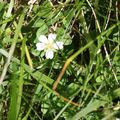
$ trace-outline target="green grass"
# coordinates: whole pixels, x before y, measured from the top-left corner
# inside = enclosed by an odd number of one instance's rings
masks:
[[[117,0],[75,0],[38,0],[32,5],[28,5],[28,1],[1,0],[0,3],[0,120],[77,120],[116,120],[116,118],[120,118],[120,20],[119,1]],[[56,41],[60,41],[64,43],[64,48],[54,53],[53,59],[46,59],[44,51],[37,51],[36,44],[40,35],[44,35],[46,36],[50,33],[55,33],[57,36]]]

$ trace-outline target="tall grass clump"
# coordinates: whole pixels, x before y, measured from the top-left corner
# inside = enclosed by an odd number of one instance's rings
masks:
[[[74,120],[115,120],[120,119],[120,1],[118,0],[24,0],[0,0],[0,120]]]

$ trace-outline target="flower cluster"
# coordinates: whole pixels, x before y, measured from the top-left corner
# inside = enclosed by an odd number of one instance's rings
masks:
[[[51,34],[48,35],[48,39],[45,35],[40,35],[38,39],[39,41],[40,42],[36,44],[37,50],[42,51],[43,49],[45,53],[45,57],[48,59],[52,59],[54,56],[54,52],[55,52],[60,49],[63,49],[63,42],[58,41],[60,42],[56,41],[55,42],[56,36],[56,34],[49,33]]]

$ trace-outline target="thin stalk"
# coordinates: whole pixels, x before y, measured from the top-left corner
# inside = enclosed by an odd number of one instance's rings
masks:
[[[31,59],[29,51],[27,46],[25,44],[25,51],[28,63],[31,68],[32,70],[33,68],[32,59]],[[22,40],[23,38],[23,36],[21,32],[20,31],[19,36]],[[15,23],[14,21],[14,26],[17,27],[16,21]]]
[[[53,90],[56,90],[58,84],[64,74],[66,69],[67,69],[68,66],[71,62],[72,61],[82,52],[89,47],[91,46],[89,45],[92,45],[94,41],[90,41],[89,43],[82,48],[81,48],[75,53],[70,57],[68,58],[63,67],[57,79],[53,85]]]

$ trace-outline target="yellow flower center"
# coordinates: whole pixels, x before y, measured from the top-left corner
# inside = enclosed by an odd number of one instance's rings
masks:
[[[45,50],[53,50],[54,52],[53,42],[48,42],[50,43],[46,43],[45,48]]]

